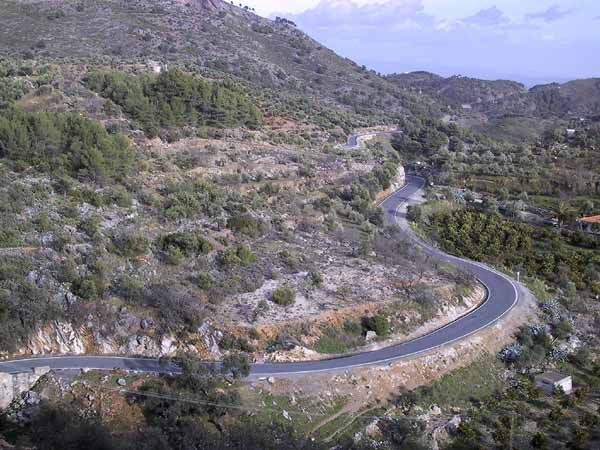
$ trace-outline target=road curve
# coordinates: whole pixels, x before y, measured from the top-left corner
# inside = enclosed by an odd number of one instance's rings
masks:
[[[360,149],[359,138],[366,136],[376,135],[381,136],[392,136],[398,134],[402,134],[402,131],[396,130],[398,131],[391,131],[371,133],[364,134],[350,135],[348,138],[348,142],[343,148],[347,150]]]
[[[447,255],[419,240],[411,231],[405,217],[406,205],[419,203],[425,182],[422,178],[409,176],[405,186],[385,200],[381,205],[384,209],[387,224],[398,224],[424,252],[440,260],[461,268],[475,275],[487,289],[487,298],[477,309],[437,330],[416,339],[369,352],[359,353],[326,360],[286,363],[261,363],[253,364],[251,370],[253,377],[290,375],[342,371],[352,368],[384,364],[422,354],[452,343],[459,341],[492,325],[505,315],[516,305],[523,294],[517,284],[506,276],[482,264]],[[120,369],[139,372],[178,372],[175,366],[160,366],[158,359],[115,356],[48,356],[25,359],[0,361],[0,372],[13,373],[28,371],[35,367],[47,366],[55,370],[66,370],[79,369],[102,370]]]

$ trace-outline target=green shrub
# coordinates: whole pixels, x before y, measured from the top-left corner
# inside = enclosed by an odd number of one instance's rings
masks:
[[[19,234],[17,230],[12,228],[7,228],[9,229],[0,230],[0,247],[8,248],[9,247],[16,247],[21,244],[18,238],[18,234]]]
[[[367,331],[373,331],[379,336],[383,337],[389,335],[390,331],[390,325],[386,317],[381,314],[378,314],[372,317],[367,317],[363,318],[362,322],[363,328]]]
[[[267,301],[263,299],[259,301],[252,314],[252,320],[255,321],[266,314],[270,309],[270,307]]]
[[[52,228],[52,223],[49,217],[47,212],[41,212],[38,216],[36,223],[38,231],[42,233],[49,232]]]
[[[205,311],[200,301],[190,295],[188,291],[179,286],[151,285],[145,290],[144,297],[144,301],[146,305],[155,309],[159,323],[159,327],[161,331],[180,331],[195,332],[201,324],[205,317]]]
[[[185,256],[181,249],[177,247],[169,247],[165,252],[164,256],[164,260],[167,264],[176,266],[182,263],[185,258]]]
[[[213,279],[211,275],[208,273],[200,273],[197,278],[197,279],[196,283],[199,288],[203,290],[208,290],[212,287],[213,283]]]
[[[133,200],[131,195],[124,186],[116,186],[107,194],[107,198],[108,202],[111,202],[122,208],[128,208],[132,206]]]
[[[125,257],[131,258],[143,255],[147,253],[150,244],[148,238],[139,232],[125,232],[113,239],[115,252]]]
[[[211,217],[219,217],[223,211],[224,195],[211,184],[202,180],[186,180],[181,182],[176,182],[168,184],[164,190],[165,198],[164,211],[165,209],[165,217],[169,220],[189,219],[203,213]]]
[[[323,277],[321,273],[316,271],[312,271],[311,273],[310,271],[310,278],[311,282],[315,287],[319,287],[322,285],[323,281]]]
[[[263,231],[264,227],[262,220],[258,219],[246,214],[247,215],[236,215],[230,218],[227,223],[227,228],[228,228],[235,232],[243,234],[250,237],[255,238],[261,235]]]
[[[139,304],[142,302],[144,295],[144,284],[142,280],[129,276],[124,276],[120,281],[118,291],[122,298],[128,302],[134,304]]]
[[[292,288],[288,287],[281,287],[272,292],[271,300],[275,303],[281,306],[289,306],[295,304],[296,293]]]
[[[252,252],[248,246],[243,245],[233,249],[229,249],[223,252],[219,256],[219,262],[224,266],[235,266],[240,265],[246,267],[251,266],[257,259],[256,255]]]
[[[213,248],[211,244],[196,232],[178,232],[159,237],[156,242],[156,246],[162,251],[168,252],[172,249],[178,249],[184,256],[188,257],[209,254]]]
[[[93,277],[85,277],[76,280],[73,284],[73,289],[74,293],[85,300],[89,300],[97,298],[99,295],[99,290]]]

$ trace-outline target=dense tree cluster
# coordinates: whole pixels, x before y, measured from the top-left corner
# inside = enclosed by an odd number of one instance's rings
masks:
[[[95,72],[88,75],[86,79],[87,86],[120,106],[127,115],[140,124],[149,137],[157,136],[161,129],[181,128],[186,126],[228,128],[241,126],[256,128],[262,123],[262,115],[246,92],[236,84],[229,82],[210,83],[201,78],[186,74],[178,70],[162,72],[159,76],[147,75],[136,76],[119,72]]]
[[[567,289],[598,289],[600,257],[586,249],[575,248],[564,241],[556,231],[523,224],[508,220],[497,214],[487,214],[470,209],[461,209],[450,212],[442,211],[433,214],[430,219],[432,231],[444,248],[450,252],[476,260],[487,261],[524,271],[530,275],[535,275]]]
[[[339,197],[350,205],[352,209],[359,213],[366,219],[372,223],[379,226],[383,225],[383,213],[380,207],[374,205],[374,201],[379,193],[390,188],[391,183],[397,174],[398,168],[398,163],[394,159],[390,161],[368,173],[362,176],[348,187],[339,192]]]
[[[54,173],[64,173],[81,179],[100,181],[123,177],[130,173],[134,167],[136,157],[134,149],[127,138],[121,134],[110,135],[101,124],[76,114],[27,113],[14,108],[0,110],[0,158],[10,159],[18,166],[36,166],[42,170]]]
[[[499,216],[485,214],[465,209],[455,211],[451,213],[439,212],[433,215],[432,219],[440,244],[451,252],[477,260],[496,260],[500,258],[504,262],[510,261],[514,266],[524,263],[523,258],[532,250],[532,243],[530,231],[526,226],[504,220]]]

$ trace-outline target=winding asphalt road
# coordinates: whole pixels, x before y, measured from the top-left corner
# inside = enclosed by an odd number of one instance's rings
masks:
[[[356,149],[360,148],[360,146],[358,140],[361,137],[367,136],[371,134],[360,134],[358,135],[351,135],[349,136],[347,145],[344,146],[345,149]],[[402,131],[386,131],[388,132],[383,132],[373,133],[381,136],[392,136],[396,134],[402,134]]]
[[[409,176],[405,186],[385,200],[381,205],[385,212],[386,223],[399,225],[422,251],[438,260],[454,265],[473,274],[487,288],[487,298],[477,309],[437,330],[416,339],[377,350],[324,360],[292,363],[258,363],[252,365],[252,377],[294,375],[315,373],[344,371],[352,368],[387,364],[398,360],[410,358],[462,340],[493,325],[511,310],[524,295],[524,290],[508,277],[482,264],[447,255],[419,240],[410,229],[404,214],[408,205],[422,202],[422,193],[425,182],[422,178]],[[89,369],[94,370],[110,370],[116,368],[140,372],[178,372],[175,366],[161,366],[157,359],[124,357],[120,356],[49,356],[16,360],[0,361],[0,372],[15,373],[28,371],[35,367],[49,366],[53,370]],[[349,139],[349,145],[357,145],[356,135],[352,143]]]

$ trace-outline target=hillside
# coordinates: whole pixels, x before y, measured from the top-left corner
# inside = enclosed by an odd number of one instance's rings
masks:
[[[0,20],[0,53],[32,60],[83,62],[93,64],[117,64],[123,61],[145,63],[151,60],[201,71],[208,74],[227,75],[250,82],[260,88],[276,89],[278,93],[299,95],[314,102],[324,102],[364,116],[375,118],[380,123],[411,112],[429,114],[435,107],[398,90],[393,84],[371,71],[337,55],[303,33],[290,21],[283,19],[273,21],[259,17],[250,11],[219,0],[197,0],[190,2],[175,0],[98,0],[91,2],[46,0],[36,1],[4,0]]]
[[[529,92],[529,96],[533,99],[537,107],[537,113],[545,115],[555,115],[563,117],[570,116],[576,116],[587,117],[600,115],[600,78],[576,80],[561,84],[554,83],[547,85],[541,85],[533,87]]]
[[[317,44],[285,20],[268,21],[244,9],[216,0],[187,3],[178,1],[98,2],[45,1],[4,1],[0,42],[0,198],[4,199],[0,224],[0,276],[2,315],[0,354],[79,353],[121,353],[158,356],[191,349],[206,358],[218,358],[224,352],[243,349],[257,358],[273,358],[272,352],[300,346],[310,353],[339,353],[367,344],[361,319],[389,313],[387,331],[399,334],[414,331],[449,305],[462,308],[453,292],[470,293],[473,283],[418,260],[409,250],[386,250],[382,211],[374,205],[375,200],[405,178],[396,153],[385,141],[354,152],[336,148],[353,128],[419,114],[415,97]],[[422,269],[435,281],[406,291],[402,286],[418,279]],[[20,311],[26,303],[34,313],[23,318]],[[303,323],[308,315],[313,319],[310,328]],[[429,301],[439,292],[443,302]]]
[[[0,0],[0,449],[181,450],[321,450],[533,448],[600,448],[597,388],[600,384],[600,241],[576,219],[600,214],[600,121],[578,119],[598,112],[598,81],[590,80],[525,89],[521,84],[418,72],[384,77],[333,53],[283,18],[270,21],[223,0]],[[531,376],[549,369],[572,374],[575,395],[543,396]],[[428,245],[493,266],[497,273],[463,261],[458,265]],[[527,283],[517,296],[503,274]],[[427,239],[426,250],[413,238]]]

